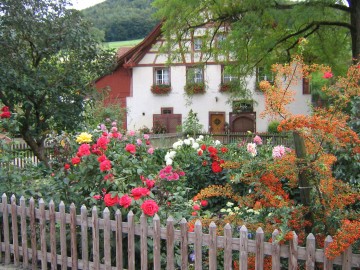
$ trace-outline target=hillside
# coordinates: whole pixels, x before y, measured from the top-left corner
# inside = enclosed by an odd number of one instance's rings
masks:
[[[144,38],[153,28],[157,22],[153,17],[154,10],[151,6],[152,0],[106,0],[106,1],[83,10],[82,11],[86,18],[93,23],[94,27],[100,30],[104,35],[106,42],[117,41],[131,40]]]

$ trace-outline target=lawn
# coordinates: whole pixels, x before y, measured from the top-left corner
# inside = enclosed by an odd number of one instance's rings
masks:
[[[136,45],[142,41],[144,39],[138,39],[136,40],[118,41],[112,42],[108,42],[104,43],[104,45],[112,49],[117,49],[121,47],[131,47]]]

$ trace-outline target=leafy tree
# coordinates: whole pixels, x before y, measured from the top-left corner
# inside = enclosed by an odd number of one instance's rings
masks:
[[[216,54],[217,50],[231,55],[243,65],[248,64],[242,72],[253,72],[254,65],[278,62],[290,61],[292,55],[297,52],[301,44],[300,40],[306,37],[309,48],[304,56],[306,62],[319,62],[331,65],[336,63],[339,71],[345,71],[351,61],[351,57],[358,60],[360,52],[360,0],[341,1],[337,0],[311,0],[307,1],[269,0],[245,0],[241,1],[221,0],[210,1],[204,0],[154,0],[154,6],[159,9],[157,13],[158,18],[166,18],[163,28],[168,40],[174,41],[174,45],[198,27],[209,24],[213,26],[208,32],[206,36],[211,51]],[[225,38],[220,48],[216,48],[215,43],[218,34],[224,34]],[[231,27],[227,27],[230,23]]]
[[[65,9],[68,4],[66,0],[53,1],[49,0],[3,0],[0,4],[0,34],[1,38],[0,65],[0,101],[14,111],[20,125],[19,132],[21,136],[28,144],[38,158],[48,165],[48,161],[44,149],[44,142],[47,135],[53,130],[57,131],[64,130],[70,131],[76,129],[82,121],[85,97],[90,97],[92,89],[91,82],[109,68],[113,64],[114,52],[102,50],[89,25],[78,11]]]

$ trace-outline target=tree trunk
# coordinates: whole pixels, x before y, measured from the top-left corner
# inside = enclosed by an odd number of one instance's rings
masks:
[[[352,52],[353,62],[355,63],[360,60],[360,0],[351,0],[353,1],[348,1],[350,6],[350,23],[352,27],[351,31],[352,47]]]
[[[297,158],[297,166],[299,169],[299,176],[298,174],[299,183],[300,197],[302,205],[309,207],[311,204],[311,191],[312,187],[310,183],[311,183],[311,173],[308,167],[308,163],[306,160],[306,149],[305,144],[303,139],[298,132],[293,132],[294,143],[295,145],[295,150]],[[313,224],[313,215],[310,209],[305,215],[305,220],[310,221],[310,224]],[[305,233],[310,233],[312,228],[308,225],[305,229]]]
[[[30,136],[26,134],[22,134],[22,136],[25,141],[29,146],[33,152],[36,157],[45,164],[45,166],[49,168],[50,167],[49,162],[49,160],[45,152],[46,148],[45,149],[44,139],[42,139],[39,141],[38,142],[36,141]]]

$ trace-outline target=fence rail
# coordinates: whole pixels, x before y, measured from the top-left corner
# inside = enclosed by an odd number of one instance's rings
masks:
[[[233,231],[229,223],[225,227],[221,237],[215,224],[211,223],[208,229],[208,233],[203,233],[203,228],[199,219],[195,224],[194,232],[189,232],[186,220],[182,219],[178,224],[170,216],[166,222],[166,227],[161,227],[159,218],[156,214],[151,220],[143,214],[140,218],[140,223],[135,223],[135,218],[132,212],[128,213],[126,223],[118,209],[112,219],[108,207],[102,213],[101,219],[98,210],[95,206],[89,211],[84,205],[80,209],[80,214],[77,214],[76,206],[71,203],[67,214],[64,202],[59,204],[59,211],[55,212],[55,204],[51,200],[46,209],[44,200],[40,199],[36,208],[34,199],[30,199],[27,207],[24,197],[20,197],[20,204],[16,205],[16,197],[12,196],[9,204],[6,194],[3,194],[0,209],[2,215],[0,260],[6,264],[13,263],[18,266],[22,263],[23,268],[42,269],[66,269],[70,267],[74,269],[126,269],[130,270],[151,268],[156,270],[164,269],[161,259],[161,251],[166,250],[166,269],[189,269],[189,246],[193,246],[194,258],[194,269],[199,270],[205,269],[205,259],[210,270],[219,269],[218,253],[222,250],[224,255],[221,263],[226,270],[231,269],[235,260],[241,269],[248,269],[248,256],[255,256],[255,269],[267,269],[264,264],[264,257],[271,258],[271,268],[277,270],[282,269],[281,263],[287,260],[289,269],[298,269],[301,260],[307,270],[315,269],[315,263],[322,263],[324,269],[333,269],[333,265],[341,265],[342,269],[349,270],[353,267],[360,267],[360,254],[353,254],[351,246],[342,255],[331,261],[326,258],[323,250],[315,248],[315,237],[310,233],[306,240],[306,247],[298,246],[296,233],[289,245],[280,245],[275,239],[280,231],[276,230],[272,233],[273,242],[269,243],[264,241],[264,231],[260,228],[256,231],[255,240],[248,239],[248,229],[243,225],[240,230],[240,237],[233,237]],[[328,236],[325,241],[325,247],[333,240]],[[175,247],[178,252],[179,260],[176,260]],[[152,244],[149,249],[148,242],[151,238]],[[114,243],[112,249],[110,243]],[[206,250],[206,260],[204,255]]]

